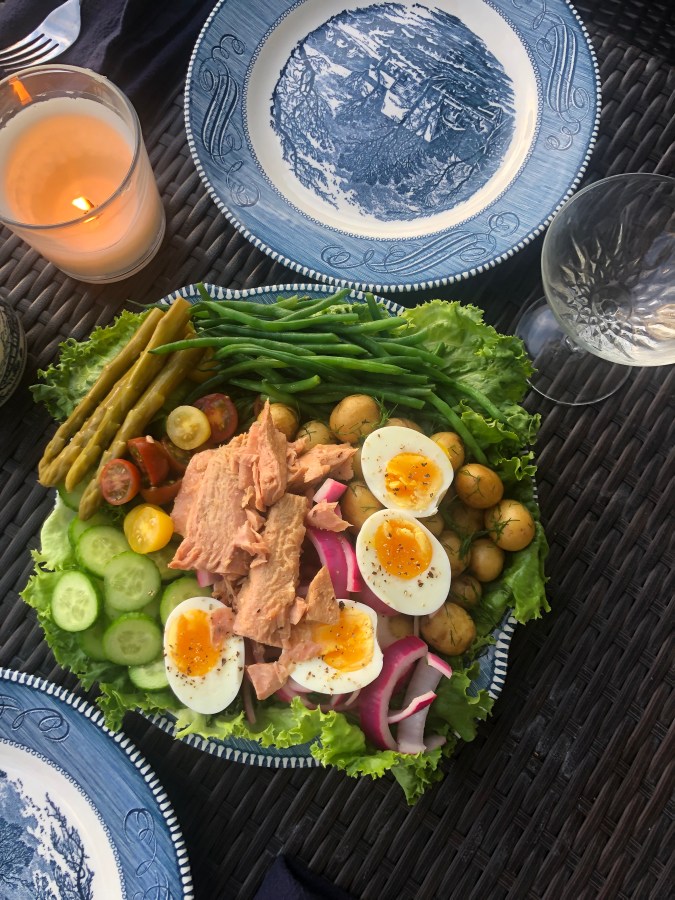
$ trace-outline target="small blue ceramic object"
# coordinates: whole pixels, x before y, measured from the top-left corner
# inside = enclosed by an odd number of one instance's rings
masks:
[[[188,70],[185,104],[188,141],[199,173],[219,209],[258,247],[306,276],[378,292],[430,288],[470,277],[512,255],[540,233],[580,181],[595,140],[600,108],[598,69],[587,32],[568,0],[476,0],[463,3],[447,0],[356,2],[309,0],[220,0],[202,29]]]
[[[18,385],[24,373],[27,355],[27,349],[24,331],[19,317],[7,301],[0,297],[0,406],[6,402]]]

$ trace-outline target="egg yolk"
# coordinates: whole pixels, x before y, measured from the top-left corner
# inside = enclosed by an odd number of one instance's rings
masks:
[[[429,567],[432,557],[432,544],[427,535],[419,525],[406,519],[386,519],[378,527],[374,536],[374,546],[380,565],[388,574],[408,580],[418,576]]]
[[[169,655],[176,668],[183,674],[191,677],[204,675],[216,667],[220,658],[220,648],[215,646],[212,640],[211,623],[209,614],[203,610],[197,609],[190,609],[182,614],[173,624],[169,639]]]
[[[339,622],[332,625],[319,625],[312,629],[312,638],[322,646],[321,657],[330,666],[342,672],[351,672],[359,670],[369,664],[373,657],[374,629],[368,615],[349,607],[341,609]]]
[[[394,496],[398,505],[413,509],[427,504],[439,492],[442,482],[442,474],[437,464],[429,458],[421,454],[410,452],[404,452],[392,457],[387,463],[385,471],[385,486],[388,492]]]

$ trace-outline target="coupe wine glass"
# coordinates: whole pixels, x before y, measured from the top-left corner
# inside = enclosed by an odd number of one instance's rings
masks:
[[[601,401],[623,386],[633,366],[657,366],[675,362],[675,177],[638,173],[612,176],[585,187],[564,204],[549,226],[542,247],[542,277],[545,295],[524,309],[515,328],[533,359],[537,370],[530,383],[534,390],[557,403],[574,406]]]

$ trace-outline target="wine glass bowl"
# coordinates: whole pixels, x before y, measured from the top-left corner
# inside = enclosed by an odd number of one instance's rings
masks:
[[[564,405],[582,405],[607,398],[627,380],[632,366],[657,366],[675,362],[675,179],[668,176],[635,173],[610,177],[587,186],[566,202],[554,218],[543,241],[541,267],[545,296],[524,309],[515,328],[533,358],[537,370],[530,383],[537,392]]]
[[[651,366],[675,362],[675,179],[664,176],[635,174],[628,176],[615,176],[588,186],[572,198],[555,218],[545,238],[542,253],[542,275],[546,294],[556,319],[572,340],[589,352],[615,363],[626,365]]]

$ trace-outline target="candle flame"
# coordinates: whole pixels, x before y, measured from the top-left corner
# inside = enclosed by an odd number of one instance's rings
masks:
[[[26,105],[32,101],[32,97],[24,85],[18,77],[15,77],[10,83],[19,101],[22,105]]]
[[[94,204],[90,202],[85,196],[80,196],[72,200],[72,205],[78,209],[85,213],[89,212],[90,210],[94,208]]]

